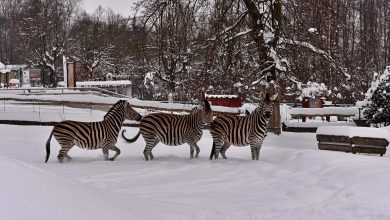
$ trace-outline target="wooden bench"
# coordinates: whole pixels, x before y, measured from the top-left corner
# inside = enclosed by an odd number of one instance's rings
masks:
[[[345,136],[323,135],[317,134],[317,138],[318,144],[319,149],[324,150],[341,151],[348,152],[356,154],[357,153],[380,154],[381,157],[386,153],[387,145],[390,143],[385,139],[376,138],[358,137],[354,137],[350,138]]]
[[[341,131],[339,135],[331,134],[321,134],[317,129],[317,134],[318,148],[321,150],[327,150],[348,152],[354,154],[359,153],[378,154],[382,157],[386,152],[386,150],[389,143],[386,138],[376,137],[367,137],[355,136],[352,131],[352,136],[343,134]],[[355,130],[361,128],[354,127]],[[338,125],[333,128],[337,129]]]
[[[304,122],[306,121],[306,117],[315,117],[319,116],[326,119],[329,123],[331,115],[332,116],[337,116],[337,118],[354,117],[357,113],[358,115],[358,108],[354,107],[343,107],[345,108],[339,107],[326,107],[322,108],[294,108],[290,110],[289,114],[293,117],[301,118],[303,123]]]
[[[354,116],[356,115],[354,114],[345,115],[347,114],[342,115],[340,114],[305,114],[297,113],[299,114],[294,113],[293,114],[289,114],[294,118],[301,118],[302,120],[302,122],[306,122],[306,118],[309,117],[313,117],[313,118],[317,117],[321,117],[323,121],[324,121],[330,122],[330,117],[334,116],[337,117],[338,121],[340,121],[340,118],[350,118]]]

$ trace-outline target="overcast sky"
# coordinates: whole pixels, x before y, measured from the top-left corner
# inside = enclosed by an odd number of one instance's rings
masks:
[[[122,14],[123,16],[127,16],[132,15],[134,13],[132,9],[134,5],[132,4],[138,0],[82,0],[81,5],[81,7],[85,9],[88,13],[93,13],[100,4],[103,8],[111,8],[114,12]]]

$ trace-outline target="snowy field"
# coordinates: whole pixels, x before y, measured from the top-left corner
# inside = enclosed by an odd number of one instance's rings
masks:
[[[201,151],[199,159],[189,160],[189,145],[171,147],[160,144],[153,150],[155,161],[144,161],[142,152],[145,145],[142,136],[133,144],[126,143],[119,137],[117,146],[123,151],[116,161],[103,161],[102,150],[90,151],[74,147],[70,152],[73,160],[59,165],[56,157],[60,147],[53,137],[51,144],[51,156],[47,164],[43,163],[45,156],[45,143],[51,131],[52,126],[30,126],[0,125],[0,219],[14,220],[35,219],[170,219],[266,219],[297,219],[301,220],[326,219],[354,220],[361,219],[390,220],[390,154],[382,156],[361,154],[356,155],[340,152],[322,151],[318,149],[314,133],[283,133],[279,136],[268,134],[261,151],[259,161],[252,161],[249,147],[240,148],[232,147],[227,152],[228,160],[208,160],[212,142],[210,134],[206,129],[199,143]],[[40,120],[58,119],[101,120],[105,112],[84,110],[66,109],[64,114],[62,108],[44,107],[40,112]],[[10,108],[0,111],[3,118],[16,119],[22,114]],[[36,117],[37,111],[22,110],[24,117]],[[135,135],[139,128],[126,128],[128,137]]]
[[[70,151],[73,160],[62,165],[57,162],[56,157],[59,147],[56,141],[52,140],[52,153],[48,163],[43,163],[45,155],[45,144],[52,127],[48,126],[26,126],[0,125],[1,140],[0,155],[0,219],[179,219],[334,219],[390,219],[390,155],[382,157],[371,155],[356,155],[339,152],[321,151],[317,149],[315,134],[303,133],[284,133],[280,136],[269,134],[264,143],[259,161],[251,161],[249,147],[243,148],[232,147],[227,153],[228,160],[208,160],[212,140],[207,130],[200,142],[201,153],[199,159],[189,160],[189,146],[168,147],[160,144],[154,149],[155,161],[144,161],[142,153],[144,145],[142,137],[135,144],[127,144],[119,137],[117,146],[123,151],[116,161],[104,161],[101,150],[91,151],[74,148]],[[138,128],[127,128],[128,135],[136,133]]]

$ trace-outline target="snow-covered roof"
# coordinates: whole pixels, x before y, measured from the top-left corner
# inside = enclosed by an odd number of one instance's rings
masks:
[[[319,134],[327,135],[344,136],[352,138],[353,137],[360,137],[379,138],[383,138],[389,141],[390,141],[390,136],[386,129],[378,128],[360,127],[340,126],[322,126],[318,128],[316,133]]]
[[[320,115],[338,115],[351,116],[355,115],[359,113],[359,109],[356,107],[326,107],[322,108],[292,108],[289,112],[289,114],[296,115],[311,115],[315,116]]]
[[[28,66],[23,64],[19,65],[4,65],[4,64],[0,62],[0,73],[7,73],[13,71],[11,70],[17,71],[21,68],[25,68]]]
[[[216,95],[206,94],[206,98],[239,98],[239,96],[237,95]]]
[[[21,82],[17,79],[10,79],[9,83],[19,83]]]
[[[131,81],[127,80],[120,80],[116,81],[90,81],[76,82],[76,87],[85,87],[98,86],[102,87],[117,86],[130,85],[132,84]],[[60,86],[64,86],[64,82],[59,82],[58,85]]]
[[[2,74],[10,72],[10,69],[3,69],[5,68],[1,69],[0,67],[0,73],[4,73]]]

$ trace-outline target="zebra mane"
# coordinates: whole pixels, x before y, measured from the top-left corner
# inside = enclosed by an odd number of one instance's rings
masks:
[[[210,111],[211,111],[211,106],[209,102],[205,99],[203,100],[202,100],[201,104],[200,104],[195,107],[191,109],[190,113],[193,113],[199,110]]]
[[[190,110],[190,114],[194,113],[200,110],[202,110],[202,106],[199,105],[195,107]]]
[[[123,106],[124,103],[128,101],[122,100],[120,100],[112,106],[106,114],[105,113],[104,119],[110,115],[111,115],[111,114],[114,110],[118,108],[118,106]]]

